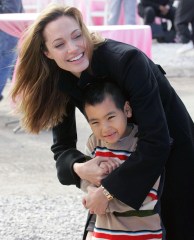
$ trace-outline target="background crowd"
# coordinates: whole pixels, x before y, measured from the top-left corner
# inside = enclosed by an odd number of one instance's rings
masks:
[[[121,13],[123,13],[124,20],[123,21],[124,24],[143,24],[150,25],[152,32],[152,38],[161,43],[181,43],[183,44],[181,48],[176,51],[181,54],[193,49],[194,35],[193,31],[194,27],[194,0],[177,0],[179,1],[170,0],[104,0],[107,5],[107,25],[115,25],[120,24]],[[0,102],[3,98],[2,93],[7,81],[11,76],[13,68],[15,62],[16,54],[14,50],[17,44],[18,40],[17,38],[6,33],[0,30],[0,69],[1,73],[0,82]],[[23,0],[24,9],[21,0],[0,0],[0,14],[9,13],[19,13],[24,11],[26,4],[31,1]],[[45,1],[45,4],[42,4],[42,8],[50,2],[56,2],[68,4],[72,2],[76,5],[75,1],[59,1]],[[37,11],[35,9],[29,11]]]

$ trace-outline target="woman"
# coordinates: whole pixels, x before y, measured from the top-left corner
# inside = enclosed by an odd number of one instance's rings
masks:
[[[20,62],[17,68],[17,79],[12,94],[13,99],[17,100],[17,104],[23,115],[24,126],[31,132],[37,133],[44,128],[53,128],[53,144],[51,148],[54,154],[59,181],[63,184],[68,185],[73,184],[80,188],[80,179],[85,179],[97,185],[102,184],[106,191],[100,187],[95,191],[91,192],[86,206],[92,212],[97,213],[105,211],[109,200],[105,198],[104,192],[110,200],[111,195],[138,210],[157,178],[166,166],[166,178],[162,200],[162,213],[163,221],[167,231],[167,239],[179,240],[188,239],[193,240],[194,210],[194,128],[193,123],[185,107],[165,77],[163,69],[156,65],[139,50],[129,45],[110,40],[105,40],[94,34],[90,34],[82,20],[81,14],[76,8],[70,7],[51,6],[43,11],[26,33],[20,51]],[[75,106],[82,111],[82,90],[85,86],[93,81],[105,80],[107,77],[117,83],[130,102],[133,110],[133,121],[139,125],[139,139],[136,152],[131,154],[130,161],[125,161],[122,166],[104,178],[106,172],[98,167],[100,161],[106,161],[98,158],[85,162],[85,156],[76,149],[77,136],[76,131]],[[116,163],[112,162],[109,170],[117,168]],[[174,141],[171,148],[171,137]]]

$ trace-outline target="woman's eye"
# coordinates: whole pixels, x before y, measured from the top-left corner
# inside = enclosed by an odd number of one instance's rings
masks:
[[[64,45],[64,43],[59,43],[61,44],[58,44],[54,47],[57,48],[58,48]]]
[[[83,35],[79,34],[75,36],[74,39],[76,39],[82,36]]]
[[[77,38],[81,37],[81,34],[79,34],[75,37]]]

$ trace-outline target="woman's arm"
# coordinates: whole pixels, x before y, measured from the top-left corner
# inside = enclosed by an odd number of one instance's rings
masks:
[[[75,106],[71,103],[69,101],[67,108],[68,116],[64,117],[63,122],[54,127],[52,131],[53,135],[53,144],[51,147],[51,149],[54,154],[54,158],[56,161],[57,174],[60,182],[65,185],[69,185],[73,184],[77,186],[78,187],[80,187],[80,179],[78,175],[74,172],[73,167],[74,163],[81,163],[85,161],[85,155],[76,149],[77,137],[76,127],[75,112]]]
[[[120,167],[115,170],[104,179],[102,181],[102,185],[115,197],[126,204],[136,209],[139,209],[145,198],[163,170],[166,162],[169,156],[170,148],[170,141],[167,123],[160,95],[158,81],[163,83],[159,83],[165,92],[166,96],[171,91],[167,85],[167,81],[156,65],[151,62],[143,53],[135,49],[130,49],[119,55],[115,53],[119,49],[118,44],[114,43],[111,47],[112,56],[107,54],[107,59],[104,58],[112,75],[128,97],[133,111],[133,119],[139,127],[139,138],[136,151],[132,153],[128,160],[123,163]],[[107,63],[111,58],[111,64]],[[115,68],[111,68],[114,64]],[[114,51],[114,44],[115,44],[115,52]]]

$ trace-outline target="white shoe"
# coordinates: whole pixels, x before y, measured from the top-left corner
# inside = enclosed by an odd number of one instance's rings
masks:
[[[179,49],[177,51],[178,54],[184,53],[193,49],[194,47],[193,43],[194,42],[190,41],[187,43],[183,44],[183,46]]]

